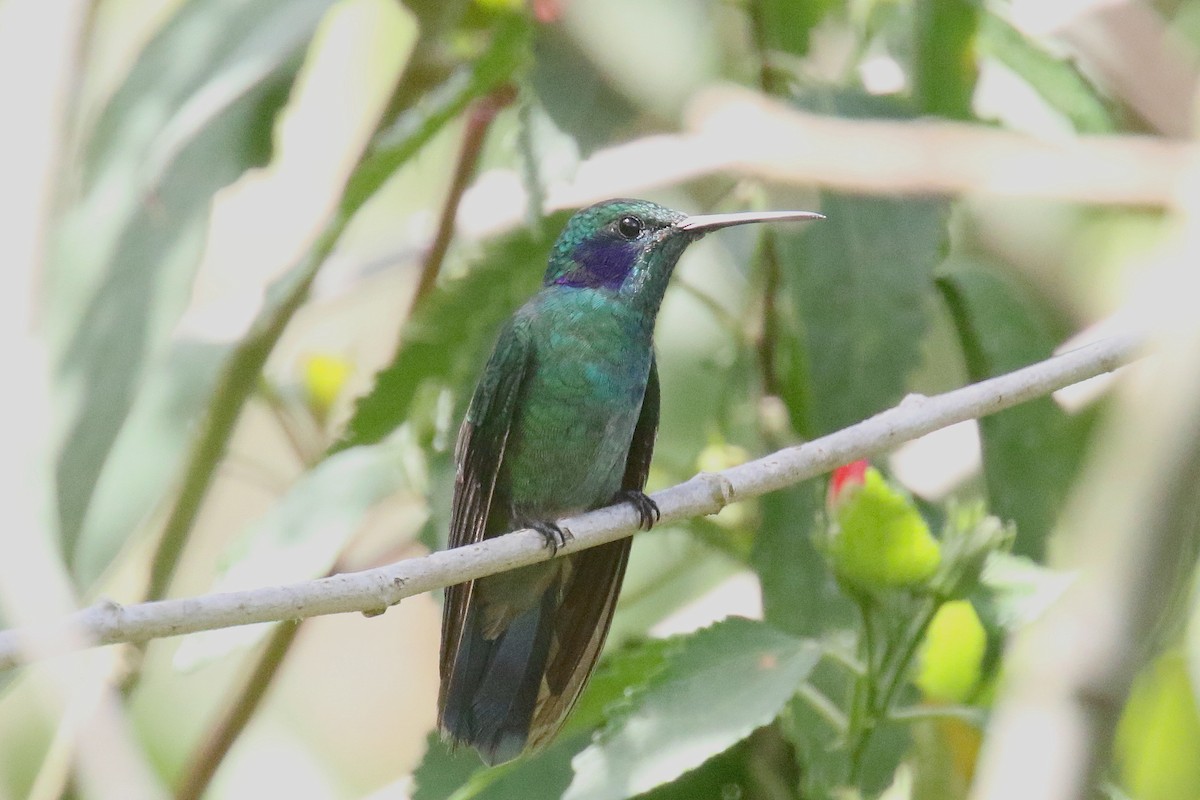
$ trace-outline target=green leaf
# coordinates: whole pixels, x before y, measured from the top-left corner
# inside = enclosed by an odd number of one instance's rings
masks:
[[[1083,413],[1073,417],[1060,409],[1051,397],[1044,397],[979,420],[990,512],[1004,520],[1017,524],[1016,552],[1037,557],[1043,552],[1045,539],[1055,524],[1077,472],[1095,413]],[[976,382],[1048,358],[1065,336],[1068,327],[1028,291],[1003,275],[976,263],[960,260],[953,262],[938,283],[958,330],[970,379]]]
[[[142,523],[178,479],[178,465],[182,461],[195,423],[211,400],[212,391],[231,348],[222,343],[183,340],[172,342],[164,355],[148,366],[136,397],[101,470],[73,552],[73,573],[82,585],[89,585],[105,570],[132,530]]]
[[[638,687],[643,687],[666,666],[677,645],[677,639],[646,639],[605,656],[573,709],[564,729],[566,733],[597,728],[619,705],[627,705],[632,692]]]
[[[738,618],[732,618],[679,640],[661,669],[623,705],[611,714],[599,738],[572,760],[575,776],[565,796],[569,800],[615,800],[640,794],[675,779],[738,742],[777,716],[819,659],[819,649],[811,642],[791,637],[764,624]]]
[[[449,122],[459,116],[473,100],[486,94],[512,79],[527,57],[531,32],[529,20],[522,14],[504,14],[493,33],[489,47],[472,63],[454,72],[442,85],[427,93],[419,104],[402,114],[378,136],[369,155],[360,166],[348,184],[343,198],[342,209],[357,209],[427,142]]]
[[[980,27],[979,48],[982,54],[996,59],[1018,75],[1053,108],[1065,116],[1078,133],[1115,133],[1119,128],[1118,122],[1119,114],[1112,102],[1099,93],[1071,61],[1053,55],[995,14],[985,14]]]
[[[416,788],[412,795],[412,800],[446,800],[469,781],[472,775],[481,771],[483,766],[477,754],[468,748],[453,749],[443,741],[439,733],[434,730],[427,738],[427,748],[421,763],[412,775]]]
[[[797,636],[814,635],[848,624],[854,619],[854,607],[837,585],[825,555],[816,548],[813,535],[818,523],[818,510],[822,507],[819,482],[811,481],[761,498],[762,521],[755,539],[751,561],[761,581],[765,620],[776,628]]]
[[[941,258],[945,234],[944,203],[917,199],[897,200],[823,193],[820,206],[827,218],[801,234],[783,233],[779,240],[780,259],[784,266],[782,283],[800,319],[797,339],[781,338],[781,348],[791,355],[791,364],[783,388],[794,428],[809,438],[816,437],[860,421],[895,404],[905,394],[909,373],[921,362],[921,340],[928,323],[933,270]]]
[[[778,296],[779,326],[773,333],[778,352],[780,392],[787,405],[793,428],[806,438],[813,438],[855,423],[897,403],[906,392],[909,375],[920,363],[922,340],[932,310],[933,270],[941,260],[946,243],[946,203],[915,198],[893,199],[822,192],[819,208],[828,218],[801,230],[779,230],[777,251],[781,270]],[[909,118],[912,113],[894,101],[853,92],[813,92],[796,101],[806,109],[856,118]]]
[[[721,552],[717,552],[689,530],[675,526],[655,527],[655,535],[634,537],[630,559],[608,641],[614,643],[645,636],[659,622],[734,574],[741,565]]]
[[[916,7],[916,44],[913,94],[921,111],[954,119],[972,119],[972,99],[978,72],[975,44],[982,4],[976,0],[918,0]]]
[[[569,135],[579,150],[579,157],[585,157],[600,147],[611,144],[615,133],[634,119],[635,107],[613,87],[608,79],[580,49],[579,44],[559,26],[540,26],[534,44],[536,57],[531,68],[529,79],[541,107],[559,130]]]
[[[530,800],[534,798],[560,798],[569,785],[572,777],[571,766],[572,758],[589,743],[590,736],[584,733],[561,736],[543,751],[533,756],[475,773],[469,781],[451,796],[453,800]],[[530,792],[536,786],[535,794]]]
[[[53,315],[49,322],[66,433],[58,465],[59,502],[64,549],[70,558],[98,477],[151,359],[160,354],[188,297],[213,194],[269,155],[273,120],[296,73],[304,47],[331,0],[265,0],[255,3],[191,0],[143,50],[125,82],[106,107],[88,143],[81,196],[66,209],[53,243],[49,273]]]
[[[1155,659],[1136,679],[1117,730],[1115,749],[1122,783],[1132,796],[1144,800],[1171,800],[1200,796],[1200,762],[1194,757],[1200,745],[1200,693],[1189,679],[1185,655],[1180,650],[1172,649]]]
[[[502,322],[539,286],[552,239],[522,230],[497,242],[464,278],[446,284],[426,298],[405,327],[400,348],[392,364],[378,374],[372,391],[359,400],[342,440],[333,449],[333,453],[351,446],[379,441],[411,416],[421,388],[428,385],[459,390],[459,405],[463,405],[476,375],[482,370],[488,351]],[[558,215],[540,227],[555,236],[565,222],[565,215]]]
[[[221,570],[210,592],[227,592],[318,578],[328,573],[372,506],[395,491],[404,481],[405,444],[392,441],[347,450],[330,458],[302,476],[269,512],[237,538],[223,560]],[[189,670],[257,643],[272,628],[272,624],[255,624],[204,632],[187,638],[175,653],[175,666]]]
[[[755,0],[751,6],[757,35],[761,47],[767,50],[777,50],[802,56],[808,53],[812,29],[831,11],[842,5],[834,0],[808,0],[804,3],[791,0]]]
[[[1025,557],[996,553],[989,556],[980,579],[987,592],[984,596],[972,598],[981,607],[981,615],[1008,632],[1017,630],[1031,623],[1060,598],[1075,578],[1075,574],[1052,570]]]
[[[238,393],[227,391],[221,399],[231,429],[242,403],[258,381],[262,363],[322,263],[311,257],[275,281],[267,271],[246,279],[238,288],[243,294],[228,302],[253,306],[265,293],[267,301],[251,331],[239,342],[197,340],[179,333],[145,361],[135,398],[106,457],[85,514],[74,554],[74,573],[85,585],[102,572],[132,530],[148,518],[153,508],[179,479],[177,468],[205,410],[215,407],[213,393],[223,369],[231,375],[235,365],[241,365],[236,377]],[[371,125],[403,69],[416,37],[415,26],[407,12],[385,0],[347,0],[322,18],[305,56],[302,77],[290,99],[284,144],[287,148],[297,128],[311,127],[325,111],[318,101],[328,96],[328,86],[335,81],[355,80],[364,122]],[[360,140],[341,135],[322,139],[331,160],[358,156]],[[211,454],[214,464],[223,456],[224,439]],[[282,9],[263,23],[276,21]],[[333,241],[328,230],[322,241]],[[279,163],[287,164],[286,153]]]

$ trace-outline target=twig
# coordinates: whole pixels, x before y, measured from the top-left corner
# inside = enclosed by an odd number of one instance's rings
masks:
[[[805,681],[797,688],[797,696],[801,699],[814,711],[840,736],[844,736],[850,724],[846,716],[836,704],[811,683]]]
[[[1053,199],[1099,205],[1175,207],[1180,174],[1197,159],[1200,149],[1192,142],[1139,135],[1082,135],[1050,141],[978,124],[929,120],[848,119],[802,111],[745,89],[722,87],[700,92],[685,113],[684,133],[652,135],[598,151],[581,163],[571,182],[548,186],[547,203],[550,210],[579,207],[606,197],[638,194],[654,188],[714,175],[757,178],[772,184],[827,187],[839,191],[872,194],[982,194]],[[495,219],[472,221],[477,232],[512,228],[520,223],[521,203],[515,192],[510,202],[497,201]]]
[[[886,718],[891,722],[908,723],[928,720],[947,719],[960,720],[981,729],[986,722],[987,711],[977,707],[958,705],[932,705],[909,706],[893,709]]]
[[[315,423],[310,425],[308,430],[301,430],[297,421],[280,392],[261,372],[256,388],[299,463],[307,468],[316,463],[320,454],[314,446],[317,432]]]
[[[221,719],[207,735],[202,745],[194,754],[175,795],[176,800],[200,800],[228,751],[247,725],[259,707],[301,627],[299,623],[283,622],[273,631],[264,650],[260,653],[251,672],[237,694],[236,701],[227,706]]]
[[[451,183],[443,206],[434,238],[425,257],[407,316],[412,317],[412,312],[434,288],[443,262],[453,237],[457,212],[463,195],[475,173],[475,168],[487,134],[498,113],[515,99],[515,88],[510,84],[504,84],[475,102],[467,115],[465,129]]]
[[[699,95],[687,117],[693,136],[690,147],[705,154],[722,143],[727,170],[776,183],[827,186],[849,192],[932,194],[980,193],[1072,200],[1090,204],[1175,205],[1179,171],[1195,161],[1197,152],[1193,145],[1149,136],[1121,135],[1084,135],[1053,141],[975,124],[932,120],[851,120],[801,111],[745,89],[723,88]]]
[[[775,237],[772,230],[763,230],[760,239],[759,259],[764,275],[764,285],[761,297],[761,317],[756,346],[756,350],[765,393],[777,396],[783,395],[783,388],[780,384],[778,373],[776,337],[780,330],[778,299],[781,274]]]
[[[862,757],[876,727],[880,713],[877,703],[876,690],[880,680],[880,673],[887,659],[887,647],[877,662],[875,650],[872,599],[867,595],[863,594],[855,597],[861,618],[862,636],[862,655],[866,670],[854,683],[852,694],[852,713],[850,723],[847,729],[846,746],[849,763],[849,781],[857,784],[861,773]]]
[[[353,611],[381,611],[406,597],[549,559],[542,534],[524,529],[466,547],[451,549],[375,569],[287,585],[124,606],[108,601],[80,611],[52,626],[0,631],[0,669],[18,664],[23,650],[40,654],[69,648],[77,636],[98,644],[133,642],[231,626]],[[1113,337],[1001,376],[933,397],[911,396],[896,407],[834,434],[714,474],[706,473],[654,495],[665,523],[717,512],[730,503],[755,497],[812,478],[850,461],[887,451],[900,443],[955,423],[991,414],[1121,366],[1135,357],[1136,343],[1131,337]],[[631,535],[640,522],[632,508],[623,504],[569,518],[559,523],[574,536],[558,550],[561,556]]]
[[[225,456],[226,448],[242,409],[252,394],[263,366],[296,310],[302,305],[317,274],[348,223],[349,215],[339,212],[310,250],[284,297],[256,321],[252,329],[239,344],[222,371],[212,394],[213,401],[206,414],[189,454],[181,488],[171,509],[153,559],[145,598],[151,602],[165,595],[192,527],[219,465]]]

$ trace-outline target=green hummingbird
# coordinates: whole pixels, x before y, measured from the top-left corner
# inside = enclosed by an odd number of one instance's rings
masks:
[[[449,546],[464,546],[525,527],[541,531],[553,552],[567,539],[554,520],[619,502],[632,502],[646,530],[658,520],[658,506],[643,493],[659,422],[660,388],[652,341],[655,321],[672,272],[685,247],[713,230],[746,223],[823,218],[814,212],[792,211],[689,216],[647,201],[615,198],[574,213],[552,248],[542,288],[505,323],[475,391],[457,441]],[[448,741],[473,746],[488,765],[503,762],[545,745],[557,733],[591,675],[609,629],[632,541],[624,538],[580,552],[448,588],[444,607],[440,659],[439,726]]]

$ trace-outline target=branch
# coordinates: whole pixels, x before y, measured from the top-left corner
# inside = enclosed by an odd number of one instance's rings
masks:
[[[79,638],[99,644],[134,642],[232,626],[347,612],[380,613],[404,598],[549,559],[542,534],[525,529],[469,546],[447,550],[369,570],[280,586],[123,606],[107,601],[77,612],[55,625],[0,631],[0,669],[17,665],[25,653],[45,654],[70,648]],[[1112,337],[1007,374],[933,397],[911,395],[898,406],[838,432],[717,473],[705,473],[654,495],[665,523],[717,512],[730,503],[751,498],[813,478],[849,461],[882,453],[901,443],[946,426],[993,413],[1119,367],[1134,358],[1137,346],[1131,337]],[[639,518],[630,506],[623,504],[568,518],[559,524],[574,535],[559,551],[563,556],[634,534]]]
[[[425,256],[407,316],[410,320],[413,313],[435,287],[454,234],[457,211],[470,180],[473,176],[489,130],[499,113],[514,101],[516,89],[511,85],[504,84],[475,101],[468,113],[458,158],[442,209],[435,235]]]
[[[1083,135],[1050,140],[976,124],[929,119],[910,120],[846,119],[805,112],[743,89],[722,86],[699,95],[687,113],[691,147],[703,153],[718,146],[731,171],[779,184],[819,185],[847,192],[930,194],[976,193],[1073,201],[1097,205],[1135,205],[1170,206],[1175,203],[1180,171],[1195,158],[1193,143],[1136,135]]]
[[[1180,174],[1196,159],[1197,145],[1191,141],[1128,134],[1064,136],[1060,139],[1046,139],[984,125],[943,120],[850,119],[806,112],[742,87],[718,86],[699,93],[686,109],[683,132],[652,135],[596,151],[580,164],[571,181],[548,186],[547,205],[552,209],[577,208],[613,195],[634,196],[656,188],[714,175],[758,178],[770,184],[825,188],[849,193],[940,195],[978,194],[1075,202],[1096,205],[1175,207]],[[463,203],[472,212],[458,222],[476,235],[519,225],[522,200],[516,193],[504,195],[495,182],[478,182]]]

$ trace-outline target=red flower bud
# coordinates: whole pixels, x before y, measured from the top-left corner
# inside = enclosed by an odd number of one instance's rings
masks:
[[[831,476],[826,499],[827,508],[832,510],[843,498],[845,491],[852,487],[862,486],[865,479],[865,473],[869,466],[869,462],[863,458],[835,469]]]

